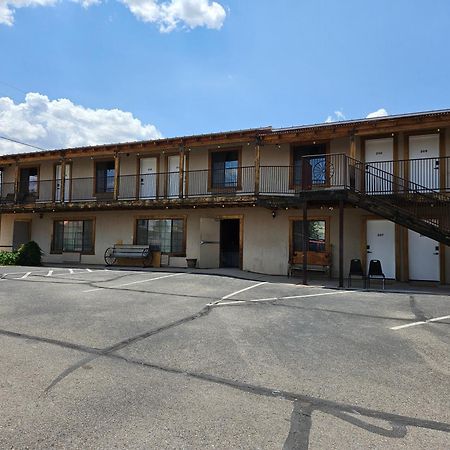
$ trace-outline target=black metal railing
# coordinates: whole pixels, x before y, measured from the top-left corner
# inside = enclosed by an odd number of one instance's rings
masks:
[[[66,179],[63,190],[62,180],[41,180],[32,184],[19,184],[17,193],[15,189],[15,183],[5,182],[0,185],[0,201],[4,204],[21,204],[73,202],[96,202],[150,200],[211,197],[216,196],[294,196],[309,191],[350,189],[370,195],[384,196],[405,194],[412,198],[420,193],[420,202],[435,202],[439,186],[443,200],[448,198],[443,192],[450,192],[450,157],[365,163],[351,158],[344,154],[306,155],[289,166],[274,165],[268,166],[261,166],[257,177],[255,166],[235,167],[225,167],[213,170],[193,170],[186,172],[167,172],[143,174],[120,175],[116,181],[113,177],[96,178],[92,177]]]

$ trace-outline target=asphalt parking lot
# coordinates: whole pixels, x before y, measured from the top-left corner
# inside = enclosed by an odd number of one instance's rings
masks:
[[[444,295],[347,291],[191,273],[116,271],[89,269],[0,267],[0,448],[40,448],[283,449],[442,449],[450,447],[450,298]]]

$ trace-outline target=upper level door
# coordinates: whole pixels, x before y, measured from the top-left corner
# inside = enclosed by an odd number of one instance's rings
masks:
[[[61,164],[55,165],[55,202],[61,202],[62,182],[62,168]],[[65,179],[64,200],[65,202],[70,201],[71,175],[71,165],[66,163],[65,168]]]
[[[409,180],[417,184],[416,189],[420,189],[425,191],[434,190],[439,190],[440,173],[439,172],[439,134],[426,134],[428,135],[409,136]]]
[[[366,165],[365,186],[367,193],[376,194],[384,194],[393,192],[393,180],[394,169],[393,165],[394,153],[393,155],[394,142],[393,138],[384,138],[382,139],[373,139],[365,141],[365,161]]]
[[[140,169],[139,188],[139,192],[140,198],[145,199],[153,199],[157,197],[157,157],[148,157],[140,159]]]
[[[180,183],[179,172],[180,169],[179,164],[180,158],[178,155],[174,155],[167,158],[168,167],[167,182],[167,197],[179,197],[179,181]]]

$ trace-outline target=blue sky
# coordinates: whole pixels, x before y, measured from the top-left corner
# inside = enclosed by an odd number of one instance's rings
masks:
[[[14,15],[14,24],[0,24],[0,97],[8,97],[12,101],[0,108],[0,134],[49,148],[80,143],[37,127],[51,128],[53,122],[40,120],[35,124],[31,116],[46,106],[48,114],[57,114],[57,99],[68,99],[69,103],[89,111],[118,109],[132,114],[137,132],[130,139],[161,135],[173,136],[270,125],[277,126],[322,122],[327,119],[360,118],[383,107],[389,114],[449,108],[450,36],[449,32],[450,4],[447,0],[422,1],[418,0],[379,0],[375,2],[356,0],[217,0],[224,13],[223,17],[207,17],[196,27],[189,16],[189,9],[175,19],[174,29],[167,31],[168,19],[151,19],[132,7],[161,6],[159,0],[110,0],[84,7],[75,1],[28,0],[48,5],[14,9],[17,0],[0,0],[0,21],[3,3]],[[96,132],[92,125],[84,138],[89,143],[128,139],[127,133]],[[25,101],[25,93],[38,93],[49,98],[35,100],[40,106],[32,109]],[[210,0],[166,0],[165,4],[197,2],[212,6]],[[19,114],[28,126],[16,127],[7,121]],[[0,152],[16,150],[3,142]],[[156,127],[145,133],[138,130],[147,125]],[[67,128],[67,133],[76,132],[77,126]],[[28,108],[26,117],[17,107]],[[78,121],[76,113],[69,120]],[[126,119],[119,126],[126,127]]]

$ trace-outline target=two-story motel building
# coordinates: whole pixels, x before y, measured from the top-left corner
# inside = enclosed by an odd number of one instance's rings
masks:
[[[379,259],[388,279],[450,281],[449,221],[450,163],[450,110],[280,129],[264,128],[147,141],[104,145],[1,156],[0,250],[14,249],[32,238],[43,248],[45,263],[81,262],[87,264],[104,264],[104,251],[114,244],[155,244],[160,246],[166,265],[185,268],[187,258],[195,258],[199,268],[235,267],[254,272],[286,275],[293,254],[306,248],[306,255],[331,254],[333,276],[344,277],[352,258],[360,258],[366,266],[370,259]]]

